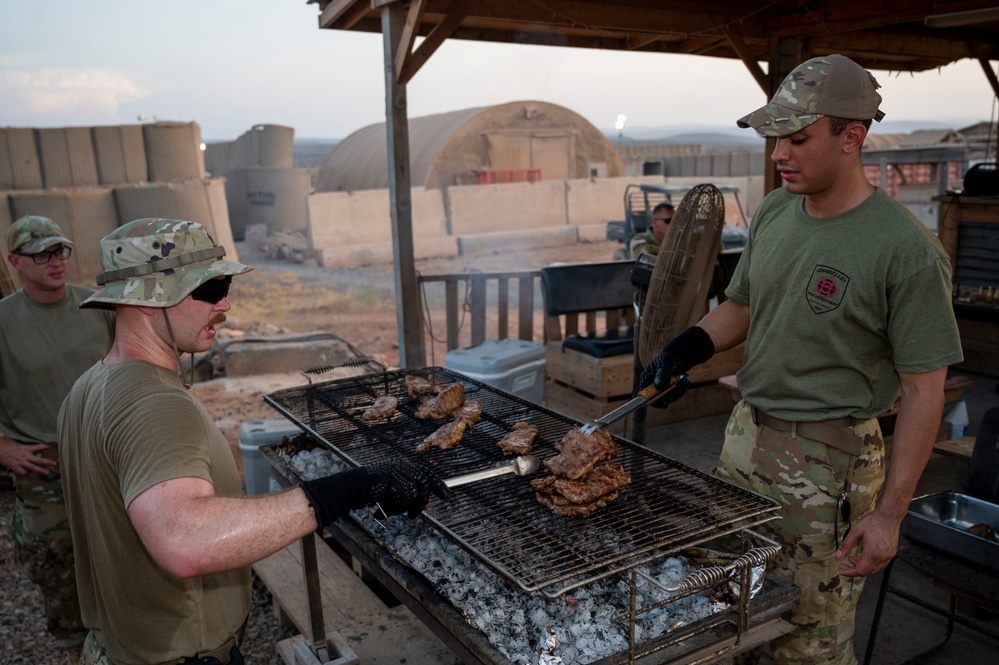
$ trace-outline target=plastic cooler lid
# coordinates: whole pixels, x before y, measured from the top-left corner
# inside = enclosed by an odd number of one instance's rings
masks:
[[[447,353],[445,361],[446,368],[461,372],[472,372],[486,374],[501,374],[509,370],[545,357],[544,349],[541,344],[527,340],[506,339],[485,341],[481,346],[462,349],[455,349]]]

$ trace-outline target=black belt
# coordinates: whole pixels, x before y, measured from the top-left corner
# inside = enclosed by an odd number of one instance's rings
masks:
[[[842,428],[851,427],[862,421],[849,416],[841,418],[822,421],[804,422],[795,422],[783,420],[770,415],[747,403],[751,411],[754,424],[759,425],[764,425],[778,431],[789,432],[820,442],[846,453],[855,456],[860,455],[864,441],[863,437]]]
[[[199,663],[206,665],[243,665],[243,659],[239,647],[245,636],[245,632],[248,616],[234,635],[216,649],[199,653],[197,655],[183,658],[176,661],[176,665],[191,665]]]

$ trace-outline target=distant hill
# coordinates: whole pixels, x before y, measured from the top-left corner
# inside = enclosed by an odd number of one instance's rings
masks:
[[[298,168],[307,168],[316,171],[321,168],[326,159],[335,146],[339,143],[341,139],[300,139],[296,138],[293,147],[293,165]]]
[[[731,149],[762,148],[764,140],[752,130],[738,128],[733,121],[732,126],[718,125],[675,125],[655,127],[627,127],[620,136],[615,129],[602,129],[602,133],[615,145],[641,145],[686,143],[691,144],[701,144],[709,151]],[[872,124],[871,133],[886,133],[907,134],[920,129],[960,129],[974,124],[979,121],[967,118],[944,118],[937,120],[886,120]]]

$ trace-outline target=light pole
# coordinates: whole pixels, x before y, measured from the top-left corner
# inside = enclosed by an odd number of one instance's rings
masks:
[[[626,125],[627,116],[623,114],[618,114],[616,124],[615,122],[615,127],[618,131],[618,148],[619,153],[622,145],[623,135],[623,130]]]

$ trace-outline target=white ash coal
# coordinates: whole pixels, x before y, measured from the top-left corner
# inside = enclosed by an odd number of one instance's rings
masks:
[[[589,663],[628,650],[627,627],[616,619],[630,613],[630,575],[613,576],[579,588],[557,600],[550,600],[537,593],[525,593],[515,589],[475,559],[456,543],[421,520],[411,520],[401,517],[377,520],[371,511],[354,511],[354,515],[399,559],[423,575],[444,598],[463,613],[469,623],[481,630],[492,644],[512,662],[526,665],[539,663],[539,656],[556,656],[566,663]],[[675,601],[637,617],[634,637],[638,644],[728,608],[726,603],[713,601],[705,591]],[[327,449],[318,448],[283,456],[306,480],[343,470],[347,466]],[[635,568],[665,587],[674,587],[696,569],[682,557],[665,557]],[[639,576],[637,584],[637,604],[641,607],[667,600],[671,595]],[[554,638],[555,654],[551,653]]]

